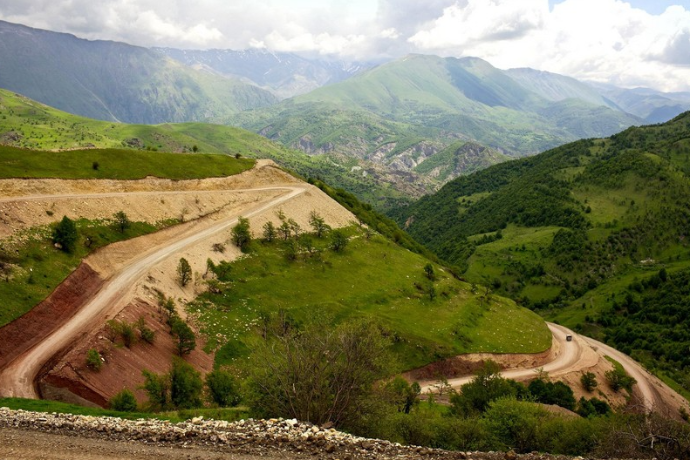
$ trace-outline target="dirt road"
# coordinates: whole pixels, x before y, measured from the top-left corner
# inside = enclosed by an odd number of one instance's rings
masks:
[[[621,363],[628,374],[637,381],[636,387],[647,409],[662,409],[677,410],[677,404],[682,403],[683,399],[666,385],[646,371],[641,365],[626,355],[602,343],[588,337],[579,335],[564,327],[553,323],[547,323],[552,333],[558,353],[553,361],[543,366],[543,371],[548,373],[550,378],[557,378],[563,375],[584,370],[595,365],[602,356],[607,356]],[[524,380],[536,377],[539,371],[533,368],[511,369],[502,371],[501,375],[506,378],[517,380]],[[469,382],[473,379],[475,375],[467,375],[447,380],[449,385],[456,389]],[[426,382],[421,384],[423,393],[434,392],[438,390],[438,383]],[[572,341],[567,341],[566,335],[572,335]]]
[[[256,191],[283,191],[282,196],[263,203],[256,203],[240,213],[224,218],[219,222],[211,220],[201,220],[187,231],[183,237],[151,249],[130,262],[111,278],[95,297],[85,304],[74,317],[6,367],[0,374],[0,394],[6,396],[38,398],[33,381],[43,365],[54,355],[69,344],[82,333],[87,332],[95,323],[100,322],[109,314],[116,312],[122,308],[121,301],[139,279],[143,277],[150,268],[168,257],[213,235],[228,229],[236,224],[239,215],[249,218],[281,204],[305,192],[308,187],[296,185],[292,186],[271,187],[237,190],[237,192]],[[133,194],[137,193],[110,193],[109,196]]]

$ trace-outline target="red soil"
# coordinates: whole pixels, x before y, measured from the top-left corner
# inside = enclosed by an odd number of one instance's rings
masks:
[[[129,348],[123,346],[122,339],[113,335],[105,324],[74,343],[66,354],[62,356],[41,376],[40,381],[51,385],[50,389],[65,389],[99,406],[106,406],[110,398],[126,387],[134,393],[140,403],[146,402],[147,397],[143,390],[137,389],[145,382],[141,371],[145,369],[158,374],[169,372],[175,349],[174,339],[169,333],[169,328],[165,321],[165,315],[156,307],[152,306],[141,300],[136,300],[121,311],[115,319],[135,324],[139,318],[143,317],[147,327],[156,332],[153,344],[149,344],[140,339]],[[193,365],[202,375],[211,371],[213,367],[213,356],[203,352],[203,343],[197,338],[197,348],[185,357],[186,361]],[[88,368],[86,364],[87,351],[92,348],[96,349],[104,360],[101,370],[96,372]]]
[[[104,282],[94,270],[87,263],[83,263],[58,286],[49,297],[20,318],[0,328],[0,370],[67,321],[77,312],[81,305],[89,299],[100,289]]]

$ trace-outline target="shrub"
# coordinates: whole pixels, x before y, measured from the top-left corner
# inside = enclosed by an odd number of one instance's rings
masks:
[[[343,252],[346,247],[348,243],[348,238],[344,232],[339,229],[335,229],[331,234],[331,242],[330,246],[333,251],[338,252]]]
[[[613,390],[617,392],[623,389],[627,390],[628,392],[632,392],[632,386],[638,382],[635,379],[627,374],[624,369],[620,365],[616,364],[613,370],[608,371],[604,374],[610,386]]]
[[[595,389],[598,385],[595,374],[591,372],[582,373],[580,380],[583,387],[586,391],[591,392]]]
[[[222,407],[235,406],[241,401],[241,396],[239,392],[239,387],[235,378],[230,372],[223,370],[216,370],[206,375],[205,382],[207,389],[208,396],[212,402]]]
[[[109,404],[111,409],[118,411],[129,412],[133,412],[137,410],[137,402],[135,397],[133,393],[129,390],[125,388],[120,392],[111,398]]]
[[[248,380],[247,385],[249,402],[259,415],[292,417],[317,424],[332,422],[336,425],[352,425],[368,417],[370,406],[376,406],[377,402],[374,383],[389,373],[392,362],[387,343],[376,326],[363,322],[348,322],[332,329],[319,325],[313,325],[303,332],[289,331],[286,335],[273,337],[257,345],[247,363]]]
[[[252,239],[250,228],[249,220],[242,217],[238,217],[238,222],[232,229],[231,233],[233,243],[238,247],[245,253],[248,249]]]
[[[55,226],[52,237],[54,243],[59,245],[63,251],[70,253],[74,250],[74,247],[78,237],[78,234],[75,222],[68,218],[67,216],[63,216],[62,220]]]
[[[201,406],[201,395],[203,388],[203,384],[199,372],[194,369],[190,364],[179,358],[173,358],[173,363],[170,375],[170,398],[174,406],[181,409],[197,407]]]
[[[100,353],[95,349],[89,349],[87,353],[86,363],[87,367],[95,371],[100,371],[103,362]]]
[[[114,214],[114,220],[116,228],[121,232],[119,233],[123,233],[131,227],[131,222],[128,217],[124,211],[120,211]]]

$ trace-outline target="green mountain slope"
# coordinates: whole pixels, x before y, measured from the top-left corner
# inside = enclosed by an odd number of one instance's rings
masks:
[[[309,155],[297,150],[291,150],[249,131],[228,126],[203,123],[192,123],[145,125],[114,123],[95,120],[69,114],[0,88],[0,145],[37,150],[63,150],[107,148],[160,151],[178,153],[192,152],[228,154],[254,158],[269,158],[307,178],[319,178],[333,185],[356,193],[359,197],[383,207],[403,201],[403,194],[393,186],[400,178],[379,175],[377,166],[370,162],[361,164],[355,159],[342,156]],[[423,184],[418,184],[413,176],[405,187],[411,196],[420,195],[425,191]]]
[[[152,123],[194,121],[226,116],[233,112],[274,104],[278,100],[269,92],[243,82],[193,70],[156,52],[143,48],[115,42],[81,40],[71,35],[40,30],[0,21],[0,87],[7,88],[68,112],[98,119],[134,123]]]
[[[277,106],[259,111],[252,117],[243,115],[233,120],[245,127],[255,130],[268,130],[267,134],[289,145],[308,134],[317,139],[316,148],[350,152],[350,147],[337,144],[328,147],[325,134],[314,136],[303,127],[276,131],[271,128],[284,125],[285,117],[307,121],[306,111],[311,116],[328,111],[334,106],[351,113],[367,113],[370,118],[407,124],[416,127],[416,131],[426,137],[453,134],[468,137],[488,146],[495,147],[514,156],[529,154],[584,136],[597,136],[608,135],[637,122],[636,118],[583,100],[577,107],[577,119],[585,118],[589,121],[584,124],[573,117],[561,116],[554,120],[551,112],[567,112],[568,107],[556,104],[525,87],[508,74],[477,58],[441,58],[433,56],[411,55],[404,58],[361,73],[343,82],[327,86],[283,102]],[[372,149],[365,143],[360,144],[365,155]],[[399,127],[394,135],[400,136],[403,127]],[[363,138],[371,142],[376,138]]]
[[[658,299],[664,296],[653,292],[660,286],[659,282],[639,284],[659,276],[660,271],[675,277],[690,268],[690,252],[686,238],[690,224],[690,113],[686,113],[665,124],[630,129],[606,139],[578,141],[530,158],[507,162],[450,182],[437,193],[423,198],[409,208],[395,211],[398,222],[407,225],[407,231],[443,258],[459,266],[469,281],[484,283],[557,321],[613,341],[654,367],[661,367],[669,373],[674,370],[663,354],[690,344],[686,336],[665,337],[666,346],[653,349],[651,343],[635,342],[636,336],[623,336],[620,326],[630,314],[647,311],[639,301],[646,297]],[[685,323],[685,315],[673,308],[661,315],[650,313],[647,322],[671,328],[671,319]],[[679,382],[690,373],[685,364]]]

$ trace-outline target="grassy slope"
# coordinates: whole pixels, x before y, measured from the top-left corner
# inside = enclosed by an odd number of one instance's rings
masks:
[[[201,123],[166,124],[158,125],[133,125],[98,121],[69,114],[36,102],[6,90],[0,90],[0,144],[36,150],[58,150],[88,148],[130,148],[133,153],[119,152],[117,158],[128,158],[134,156],[146,162],[166,159],[165,155],[141,153],[143,149],[154,149],[160,152],[190,153],[196,145],[198,152],[227,154],[253,158],[269,158],[305,177],[319,177],[336,186],[345,188],[357,194],[360,198],[380,205],[402,198],[402,194],[372,177],[351,173],[351,167],[358,165],[356,161],[320,155],[308,156],[301,152],[287,149],[263,137],[245,130],[226,126]],[[85,153],[82,167],[91,168],[92,161],[97,161],[105,168],[112,168],[112,159],[100,160],[90,151]],[[210,168],[217,157],[191,157],[186,160],[195,164],[193,169],[202,168],[195,163],[199,159],[207,159]],[[176,163],[159,162],[159,167],[181,165],[182,160],[176,158]],[[230,159],[223,159],[221,163],[232,163]]]
[[[635,118],[585,102],[551,102],[524,88],[505,73],[478,59],[444,59],[432,56],[411,55],[402,59],[380,66],[349,79],[282,102],[275,106],[233,116],[232,122],[255,130],[263,130],[290,146],[301,137],[309,135],[317,147],[323,147],[330,138],[335,138],[335,148],[353,155],[362,155],[355,151],[350,152],[352,139],[358,138],[357,148],[371,151],[373,145],[380,141],[378,134],[361,133],[358,128],[364,125],[386,127],[379,132],[388,139],[401,138],[411,127],[425,138],[445,136],[449,133],[463,134],[485,145],[499,148],[515,156],[534,153],[583,136],[598,136],[613,133],[636,122]],[[342,139],[339,132],[345,121],[351,126],[350,140]]]
[[[506,163],[450,183],[437,194],[423,199],[409,209],[398,211],[398,223],[404,223],[411,215],[415,218],[407,232],[462,268],[468,280],[492,286],[496,290],[540,311],[545,317],[600,338],[622,331],[617,322],[633,315],[626,313],[626,295],[635,284],[653,277],[663,268],[670,275],[690,268],[690,252],[685,238],[690,221],[690,114],[686,113],[665,124],[630,129],[609,139],[577,142],[528,159]],[[638,359],[648,360],[652,343],[636,342],[633,346],[620,339],[618,346],[634,353]],[[654,314],[644,321],[664,325],[685,319],[672,307],[661,316]],[[665,341],[685,343],[684,339],[665,334]],[[662,347],[669,351],[683,345],[670,343]],[[614,299],[623,311],[612,309]],[[653,296],[644,291],[640,297]],[[494,241],[498,229],[501,237]]]
[[[269,92],[241,81],[194,70],[151,50],[118,42],[82,40],[71,35],[34,29],[15,24],[0,22],[3,40],[0,44],[0,59],[7,70],[0,75],[0,86],[11,89],[66,111],[103,120],[118,120],[133,123],[158,123],[164,121],[208,120],[214,117],[222,117],[237,111],[274,104],[278,99]]]
[[[11,270],[2,272],[3,280],[0,284],[0,298],[2,305],[0,312],[0,327],[23,315],[47,297],[70,273],[76,269],[82,259],[95,250],[110,243],[129,239],[156,231],[166,226],[172,225],[175,221],[152,224],[136,222],[123,233],[116,231],[112,224],[105,221],[90,221],[81,219],[76,221],[79,237],[72,253],[67,253],[54,248],[51,238],[52,230],[48,227],[35,228],[22,232],[20,240],[11,239],[0,241],[0,263],[9,263]],[[85,244],[86,235],[92,238],[92,245],[87,248]],[[63,217],[55,217],[57,221]]]
[[[223,363],[246,354],[247,348],[261,323],[262,312],[274,317],[282,309],[299,325],[319,317],[339,322],[354,316],[371,318],[381,324],[395,342],[394,349],[399,355],[403,369],[417,367],[441,358],[468,352],[536,352],[545,350],[550,344],[550,334],[538,316],[507,299],[493,296],[487,301],[484,288],[479,288],[473,294],[469,284],[457,280],[438,266],[434,266],[439,279],[434,284],[439,295],[432,301],[425,292],[429,282],[424,275],[423,268],[429,261],[378,236],[367,239],[355,235],[343,254],[324,251],[321,259],[302,256],[298,261],[290,262],[284,259],[282,243],[265,244],[255,243],[253,255],[232,264],[231,279],[222,294],[207,294],[189,309],[198,316],[211,339],[223,337],[229,342],[220,351],[216,361]],[[318,246],[324,248],[327,242],[316,240]]]

